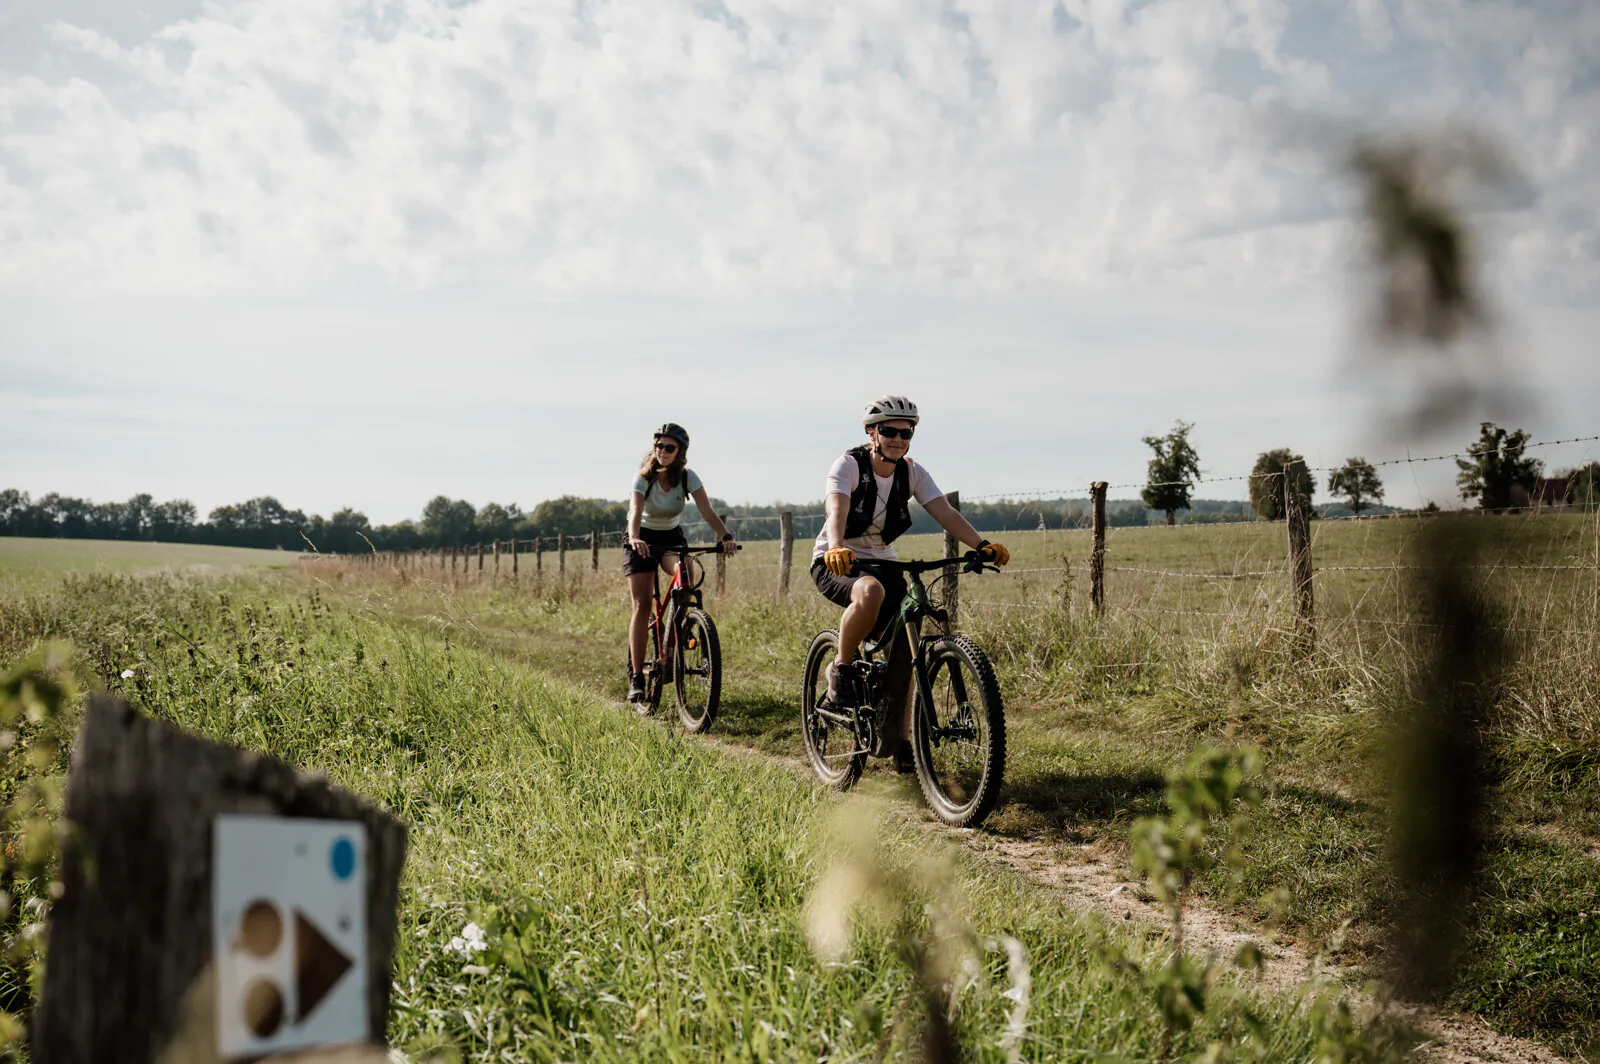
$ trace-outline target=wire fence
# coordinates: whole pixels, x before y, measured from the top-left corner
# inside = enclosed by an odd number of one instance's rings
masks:
[[[1089,534],[1084,558],[1039,565],[1045,558],[1002,570],[1001,582],[983,587],[1013,587],[1007,595],[964,598],[953,566],[944,583],[953,616],[963,607],[1027,617],[1074,609],[1072,587],[1039,587],[1041,581],[1089,579],[1088,605],[1096,615],[1119,611],[1135,618],[1201,618],[1235,624],[1281,623],[1312,643],[1318,630],[1365,624],[1381,628],[1438,628],[1430,621],[1397,616],[1402,581],[1440,566],[1403,561],[1403,543],[1388,550],[1396,560],[1338,557],[1319,565],[1307,499],[1297,490],[1282,491],[1287,521],[1175,525],[1190,536],[1167,542],[1165,563],[1138,556],[1151,550],[1110,544],[1105,508],[1108,483],[1088,480],[1086,520],[1069,534]],[[628,537],[627,529],[594,529],[587,533],[510,539],[408,552],[374,552],[357,564],[460,581],[517,581],[599,573],[602,551],[620,551]],[[1497,630],[1528,634],[1593,635],[1600,626],[1600,515],[1598,511],[1584,541],[1557,548],[1528,539],[1523,554],[1455,568],[1486,580],[1547,582],[1521,596],[1511,611],[1520,617],[1561,612],[1559,622],[1503,624]],[[813,537],[827,514],[787,510],[771,514],[727,515],[721,519],[735,530],[777,526],[778,558],[716,555],[705,560],[714,571],[713,592],[724,593],[732,570],[741,590],[791,592],[795,542]],[[1227,545],[1203,540],[1205,534],[1231,528],[1252,530],[1252,542],[1234,544],[1235,557],[1218,557]],[[1259,556],[1271,541],[1257,532],[1286,527],[1280,563]],[[1537,519],[1569,509],[1563,505],[1480,511],[1487,515],[1514,511]],[[1380,466],[1467,458],[1467,453],[1385,459]],[[1264,476],[1298,478],[1281,482],[1286,489],[1312,470],[1297,463]],[[1042,491],[974,496],[968,502],[1062,494]],[[1600,435],[1531,442],[1529,448],[1598,441]],[[1263,475],[1247,474],[1181,483],[1218,483],[1258,479]],[[962,546],[947,534],[944,556],[955,558]],[[1317,589],[1334,591],[1318,615]],[[1435,516],[1421,510],[1382,518]],[[1211,554],[1203,568],[1192,565],[1191,558]],[[1117,526],[1114,539],[1139,527]],[[1592,575],[1587,594],[1575,584]],[[1373,514],[1328,520],[1373,520]],[[1123,548],[1137,557],[1114,561]],[[960,492],[946,496],[960,508]],[[1379,599],[1387,615],[1376,616]],[[1562,579],[1573,585],[1559,594]]]

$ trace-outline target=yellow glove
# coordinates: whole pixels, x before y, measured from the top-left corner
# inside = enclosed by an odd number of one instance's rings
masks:
[[[999,566],[1007,565],[1010,557],[1008,549],[1002,544],[995,542],[984,542],[978,549],[979,553],[984,555],[986,559]]]
[[[855,556],[852,549],[845,547],[836,547],[827,551],[824,556],[824,562],[827,569],[834,574],[840,576],[847,576],[855,561]]]

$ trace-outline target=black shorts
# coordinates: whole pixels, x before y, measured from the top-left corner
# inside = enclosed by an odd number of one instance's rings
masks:
[[[906,584],[903,573],[899,569],[870,560],[856,559],[849,576],[838,576],[828,570],[820,556],[813,561],[810,572],[815,585],[828,600],[843,608],[851,605],[851,590],[861,576],[872,575],[884,586],[885,595],[873,632],[874,637],[880,635],[895,615],[906,592]]]
[[[631,544],[625,540],[622,572],[626,575],[653,573],[659,568],[663,549],[688,545],[685,535],[680,527],[666,530],[641,528],[640,537],[651,549],[649,556],[642,556],[635,552]]]

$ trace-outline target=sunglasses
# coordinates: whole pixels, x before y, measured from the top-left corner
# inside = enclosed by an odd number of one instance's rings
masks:
[[[659,440],[654,443],[654,448],[668,453],[675,453],[678,449],[678,444],[668,441],[663,441]]]
[[[901,428],[881,425],[876,428],[879,436],[886,439],[904,439],[908,441],[912,438],[914,431],[913,427]]]

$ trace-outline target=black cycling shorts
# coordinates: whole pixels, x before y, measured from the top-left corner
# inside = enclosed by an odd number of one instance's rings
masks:
[[[659,568],[664,548],[687,546],[687,541],[683,530],[679,527],[665,530],[640,528],[640,538],[652,549],[648,556],[639,555],[625,539],[622,572],[626,575],[653,573]]]
[[[885,595],[873,632],[874,636],[880,635],[891,619],[896,615],[907,588],[903,573],[898,568],[870,560],[856,559],[849,576],[839,576],[828,570],[822,558],[818,557],[812,563],[810,572],[815,585],[828,600],[843,608],[851,605],[851,590],[861,576],[872,575],[884,586]]]

